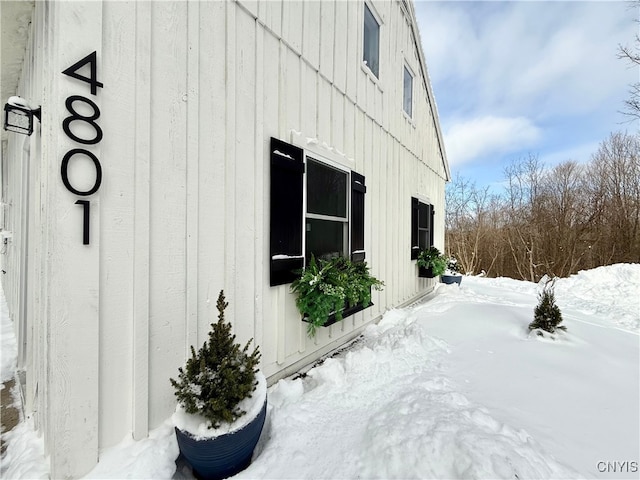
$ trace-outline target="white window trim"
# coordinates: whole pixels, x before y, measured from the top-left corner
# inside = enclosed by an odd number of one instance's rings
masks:
[[[291,134],[290,143],[300,148],[304,151],[305,158],[309,156],[338,169],[349,171],[355,170],[356,161],[340,151],[339,150],[316,138],[307,137],[301,132],[295,130],[291,130]]]
[[[381,51],[383,27],[384,23],[383,18],[378,12],[374,5],[370,2],[365,0],[362,5],[360,28],[361,28],[360,35],[360,61],[362,70],[366,73],[370,80],[372,80],[380,89],[380,77],[382,72],[381,57]],[[379,26],[379,35],[378,42],[379,40],[378,57],[378,76],[375,75],[364,60],[364,29],[365,9],[365,5],[368,7],[374,18],[377,22]]]
[[[305,265],[308,260],[306,257],[306,219],[308,218],[341,222],[345,225],[345,232],[344,257],[349,257],[351,248],[351,233],[350,229],[351,209],[351,199],[350,190],[352,169],[348,167],[316,153],[304,149],[304,158],[305,172],[303,178],[303,222],[302,251],[305,258]],[[346,217],[336,217],[319,214],[309,213],[307,207],[307,175],[308,173],[307,164],[309,157],[313,161],[329,166],[346,174],[346,201],[347,205],[346,212]]]
[[[415,108],[416,104],[415,99],[415,84],[416,76],[414,70],[405,59],[403,63],[402,74],[402,83],[401,81],[402,89],[402,105],[401,109],[406,118],[415,126],[413,121],[415,117]],[[410,115],[405,111],[404,106],[404,71],[405,67],[407,69],[412,78],[411,90],[411,106],[412,114]]]

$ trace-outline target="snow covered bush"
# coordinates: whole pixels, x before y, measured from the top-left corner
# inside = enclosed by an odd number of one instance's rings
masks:
[[[565,326],[559,324],[563,321],[561,312],[555,301],[554,289],[555,279],[546,281],[542,290],[539,294],[539,301],[534,310],[534,320],[529,325],[529,331],[537,330],[539,335],[543,335],[542,331],[554,334],[557,329],[566,330]]]
[[[191,345],[191,356],[187,361],[184,369],[180,366],[178,380],[170,379],[178,400],[188,414],[200,414],[210,422],[209,428],[218,428],[222,422],[231,423],[246,413],[237,405],[244,399],[251,396],[257,385],[256,376],[261,355],[257,346],[250,354],[248,350],[252,339],[241,349],[239,344],[235,343],[235,335],[231,335],[231,325],[225,322],[224,311],[228,305],[222,290],[217,300],[218,322],[211,324],[212,329],[209,333],[209,338],[198,352]]]
[[[368,306],[371,301],[371,289],[381,290],[385,284],[369,273],[369,269],[365,262],[351,262],[348,258],[338,257],[330,260],[316,259],[312,256],[309,265],[301,271],[301,276],[292,283],[291,289],[296,295],[296,305],[303,317],[307,317],[308,325],[308,334],[313,337],[317,328],[324,325],[332,313],[337,320],[341,320],[344,308],[359,305]]]
[[[461,268],[460,265],[455,256],[451,256],[446,259],[447,267],[447,269],[446,267],[447,273],[453,274],[460,273]]]

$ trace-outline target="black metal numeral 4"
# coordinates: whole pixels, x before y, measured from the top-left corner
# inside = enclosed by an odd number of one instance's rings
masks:
[[[97,80],[97,53],[94,51],[65,70],[62,73],[71,77],[87,83],[91,86],[91,94],[96,95],[97,93],[97,87],[103,88],[103,84]],[[87,77],[76,72],[87,64],[89,65],[90,71],[90,77]]]

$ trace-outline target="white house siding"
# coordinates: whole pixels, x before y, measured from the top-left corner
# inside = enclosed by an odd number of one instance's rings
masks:
[[[262,368],[272,382],[344,343],[387,309],[414,300],[429,291],[434,281],[417,278],[415,261],[409,260],[412,195],[435,204],[435,245],[444,246],[444,186],[448,173],[431,93],[426,90],[413,16],[400,0],[369,2],[383,22],[380,39],[380,80],[374,79],[362,64],[363,2],[325,1],[268,1],[260,2],[35,2],[28,51],[17,93],[43,108],[41,129],[29,138],[10,134],[2,156],[7,168],[5,228],[14,232],[3,259],[3,284],[20,337],[21,368],[26,370],[25,402],[43,431],[55,478],[82,476],[96,463],[100,449],[117,443],[129,432],[140,439],[170,415],[176,403],[169,382],[189,353],[189,346],[202,344],[216,315],[215,300],[223,288],[230,304],[227,314],[241,343],[253,338],[262,350]],[[355,170],[366,176],[365,217],[365,255],[373,274],[387,283],[384,291],[373,293],[373,306],[308,338],[288,286],[269,287],[269,138],[279,138]],[[60,179],[60,158],[75,145],[61,130],[68,95],[83,95],[98,104],[104,139],[88,149],[99,158],[103,171],[103,184],[91,200],[91,245],[82,245],[82,209]],[[86,84],[59,73],[96,49],[99,81],[105,84],[93,97]],[[402,111],[404,62],[414,71],[413,120]],[[73,163],[73,182],[91,185],[95,173],[78,158]]]

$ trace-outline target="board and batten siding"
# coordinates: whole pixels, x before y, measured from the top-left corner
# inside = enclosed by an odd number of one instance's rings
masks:
[[[36,2],[27,57],[18,94],[44,106],[41,130],[27,139],[11,139],[2,156],[30,158],[21,172],[10,171],[7,191],[14,201],[4,220],[17,232],[6,260],[12,280],[3,282],[12,313],[22,304],[30,306],[25,318],[15,315],[27,335],[20,349],[27,376],[26,400],[44,434],[54,477],[81,477],[94,465],[100,449],[116,444],[130,431],[139,440],[171,414],[176,403],[169,380],[189,355],[189,346],[201,346],[217,316],[216,298],[222,288],[230,304],[226,314],[241,344],[253,338],[262,351],[262,370],[273,381],[309,363],[352,338],[387,309],[413,301],[431,290],[434,280],[418,279],[415,262],[410,260],[411,196],[435,204],[435,245],[444,247],[444,186],[448,176],[432,95],[416,41],[415,18],[403,1],[368,1],[381,21],[379,80],[362,63],[363,1],[228,1],[224,2]],[[372,273],[387,284],[383,292],[373,292],[373,306],[308,338],[288,285],[269,287],[269,145],[271,136],[296,145],[310,153],[348,167],[366,177],[365,214],[365,251]],[[98,78],[104,85],[93,98],[99,106],[103,140],[93,150],[102,163],[103,181],[100,190],[91,197],[91,245],[81,245],[80,209],[60,181],[60,157],[71,147],[60,126],[67,114],[63,99],[87,86],[59,73],[95,49],[98,54]],[[414,73],[412,119],[402,111],[404,65]],[[27,281],[27,301],[20,300],[19,279]],[[29,241],[19,237],[28,226]]]

